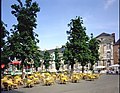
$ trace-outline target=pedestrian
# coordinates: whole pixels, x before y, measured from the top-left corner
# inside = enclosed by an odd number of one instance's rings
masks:
[[[99,68],[98,72],[99,74],[101,70]]]

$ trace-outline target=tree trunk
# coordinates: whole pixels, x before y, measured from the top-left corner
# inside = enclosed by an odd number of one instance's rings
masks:
[[[21,63],[22,67],[22,78],[23,80],[25,76],[24,67],[24,60],[26,59],[22,59],[22,65]]]
[[[74,70],[74,64],[71,64],[71,68],[70,75],[71,76]]]
[[[24,70],[24,65],[22,63],[22,79],[24,79],[24,76],[25,74],[23,70]]]
[[[90,69],[92,72],[93,73],[94,73],[93,66],[92,64],[90,67]]]
[[[84,73],[84,66],[82,66],[82,73]]]
[[[38,67],[34,67],[36,68],[36,73],[38,71]]]

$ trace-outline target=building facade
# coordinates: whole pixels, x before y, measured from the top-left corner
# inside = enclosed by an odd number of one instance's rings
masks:
[[[115,42],[115,33],[110,34],[106,33],[102,33],[96,37],[98,41],[99,40],[100,41],[99,48],[99,54],[100,52],[99,60],[97,65],[104,66],[108,67],[109,66],[114,64],[114,60],[113,57],[114,59],[113,54],[113,46]]]
[[[119,63],[120,65],[120,39],[114,44],[113,49],[114,47],[114,64],[118,64]]]
[[[110,34],[106,33],[102,33],[95,38],[100,41],[99,47],[99,51],[100,57],[99,55],[99,60],[94,66],[95,69],[95,66],[103,66],[108,67],[114,64],[118,63],[119,55],[118,55],[120,51],[118,53],[118,46],[120,46],[116,43],[115,42],[115,33]],[[55,71],[55,65],[54,58],[55,60],[55,55],[54,53],[55,49],[50,49],[52,50],[48,50],[51,55],[51,56],[53,59],[54,60],[50,62],[51,64],[50,69],[49,67],[49,71]],[[70,68],[70,66],[64,64],[64,60],[61,59],[61,64],[60,71],[65,70],[71,69]],[[77,69],[81,70],[81,65],[78,63],[77,62],[74,66],[74,70],[79,70]],[[63,55],[63,53],[64,49],[62,48],[58,48],[60,57],[64,56]],[[89,65],[84,68],[87,70],[89,70],[90,66],[90,64],[87,64]],[[119,48],[120,50],[120,47]]]

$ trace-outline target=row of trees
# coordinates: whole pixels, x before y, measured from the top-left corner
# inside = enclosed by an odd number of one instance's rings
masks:
[[[71,20],[71,21],[68,25],[69,28],[70,26],[70,30],[68,32],[67,30],[68,40],[65,46],[63,47],[65,48],[63,56],[64,59],[66,64],[69,64],[71,67],[71,73],[72,73],[74,69],[74,65],[77,61],[78,62],[81,64],[82,68],[82,72],[84,72],[84,66],[86,66],[89,62],[91,65],[90,69],[93,70],[93,65],[98,61],[99,57],[98,48],[99,50],[99,41],[95,38],[93,38],[93,34],[91,34],[91,38],[90,38],[87,36],[85,30],[86,32],[86,28],[83,26],[83,22],[82,17],[76,17],[76,18]]]
[[[9,32],[5,29],[6,25],[2,22],[1,21],[2,33],[1,41],[2,39],[1,47],[1,51],[2,55],[1,58],[1,62],[5,63],[6,64],[12,60],[16,57],[18,59],[22,61],[22,69],[27,64],[27,60],[28,61],[34,60],[34,65],[36,68],[40,66],[40,59],[43,59],[45,67],[47,70],[50,65],[49,61],[51,60],[50,53],[47,51],[44,52],[44,55],[41,55],[41,51],[40,51],[38,46],[37,45],[39,42],[38,38],[37,40],[38,34],[35,33],[34,29],[35,29],[37,25],[36,22],[37,14],[40,10],[40,8],[37,3],[38,2],[32,2],[32,0],[26,0],[24,5],[21,1],[22,0],[17,0],[18,2],[18,6],[17,4],[13,4],[11,7],[12,9],[11,13],[16,17],[18,23],[15,26],[14,24],[12,29],[10,29],[11,33],[9,35]],[[67,31],[68,36],[68,40],[65,46],[64,47],[63,60],[65,60],[65,64],[71,65],[71,72],[72,72],[74,68],[73,68],[75,63],[78,62],[83,66],[82,70],[84,73],[84,67],[88,62],[91,63],[91,70],[94,68],[92,67],[97,61],[99,56],[98,51],[99,45],[98,47],[98,42],[95,37],[94,39],[92,33],[90,38],[87,36],[85,31],[86,29],[83,25],[83,21],[81,17],[75,17],[77,18],[70,20],[72,21],[68,24],[68,28],[69,26],[71,30]],[[61,59],[59,54],[59,50],[56,48],[54,52],[55,52],[55,60],[56,69],[59,70],[61,64],[60,63]]]
[[[54,52],[55,54],[55,61],[54,59],[56,68],[59,72],[59,69],[61,65],[60,61],[62,60],[60,59],[64,60],[64,64],[68,64],[66,65],[71,66],[71,73],[73,72],[74,68],[74,64],[77,62],[81,64],[82,68],[82,72],[84,72],[84,66],[86,66],[89,62],[90,64],[90,70],[94,71],[93,70],[93,65],[98,62],[99,58],[99,51],[98,53],[99,46],[99,42],[95,37],[94,38],[92,33],[90,38],[89,36],[88,38],[88,36],[85,31],[86,31],[86,29],[83,25],[83,22],[82,17],[76,17],[76,18],[71,20],[71,21],[68,25],[69,28],[70,26],[70,30],[68,32],[67,30],[68,39],[67,43],[62,48],[64,49],[62,59],[59,54],[60,51],[56,48]],[[48,51],[45,51],[44,54],[44,65],[47,70],[50,65],[49,61],[51,61],[50,54]]]
[[[55,54],[51,55],[48,50],[45,50],[43,56],[44,63],[46,71],[48,69],[50,65],[50,60],[51,62],[54,61],[55,62],[55,66],[57,71],[59,71],[59,69],[61,65],[61,59],[62,59],[60,55],[59,54],[60,52],[58,48],[57,48],[53,51],[54,53]],[[53,57],[54,57],[54,58],[53,59]]]

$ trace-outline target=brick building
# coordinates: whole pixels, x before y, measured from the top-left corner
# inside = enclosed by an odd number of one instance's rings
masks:
[[[114,64],[118,64],[120,61],[120,39],[114,44],[113,48],[114,46],[114,54],[113,52],[114,56]]]

